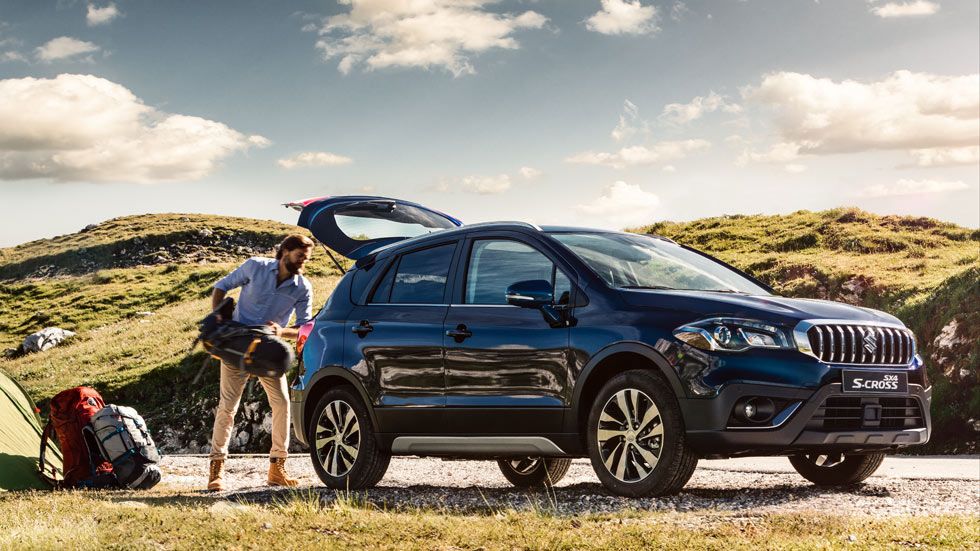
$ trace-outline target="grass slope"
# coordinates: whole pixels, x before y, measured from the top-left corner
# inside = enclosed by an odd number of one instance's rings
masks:
[[[236,505],[207,498],[168,497],[157,492],[123,496],[96,492],[24,493],[0,495],[0,513],[5,529],[0,532],[0,548],[41,549],[69,547],[73,549],[333,549],[344,548],[371,549],[665,549],[842,549],[975,548],[980,522],[977,517],[948,515],[881,518],[809,514],[741,516],[722,513],[714,515],[636,511],[607,514],[561,515],[546,506],[528,511],[504,510],[465,514],[429,509],[385,510],[360,503],[356,495],[342,494],[335,499],[321,499],[318,494],[293,494],[271,505]]]

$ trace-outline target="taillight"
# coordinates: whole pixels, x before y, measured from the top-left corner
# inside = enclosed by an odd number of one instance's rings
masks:
[[[296,354],[301,357],[303,349],[310,334],[311,334],[315,321],[311,320],[300,327],[298,333],[296,344]]]

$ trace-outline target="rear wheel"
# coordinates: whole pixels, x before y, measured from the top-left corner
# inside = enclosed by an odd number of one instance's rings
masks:
[[[686,445],[683,420],[675,397],[666,381],[661,377],[647,370],[631,370],[616,376],[603,387],[592,406],[587,425],[588,450],[593,467],[600,480],[609,491],[618,495],[633,497],[670,495],[678,492],[690,478],[696,468],[697,457]]]
[[[835,453],[819,454],[794,455],[789,457],[791,464],[800,475],[817,485],[824,486],[842,486],[860,483],[872,475],[882,464],[885,454],[879,453],[862,455]]]
[[[571,465],[571,459],[565,458],[524,457],[511,459],[497,460],[498,466],[505,478],[516,487],[523,488],[550,486],[557,484],[567,473]]]
[[[379,448],[367,409],[353,388],[346,386],[330,389],[319,401],[314,412],[308,434],[310,453],[314,468],[321,481],[328,487],[336,489],[361,489],[375,486],[383,477],[390,461],[390,454]]]

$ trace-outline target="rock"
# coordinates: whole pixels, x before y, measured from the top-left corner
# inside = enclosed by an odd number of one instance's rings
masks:
[[[7,359],[16,358],[24,353],[22,346],[17,348],[8,348],[3,351],[2,356]]]
[[[97,224],[89,224],[84,227],[81,231],[82,233],[87,232],[97,228]]]
[[[201,228],[196,231],[198,232],[196,232],[199,237],[206,238],[213,236],[214,232],[209,228],[204,227],[206,228]]]
[[[154,312],[148,311],[141,311],[135,313],[135,316],[140,317],[148,317],[153,316],[156,314]]]
[[[66,340],[76,335],[75,333],[55,327],[48,327],[30,335],[24,340],[21,346],[26,353],[31,353],[45,351],[59,345]]]

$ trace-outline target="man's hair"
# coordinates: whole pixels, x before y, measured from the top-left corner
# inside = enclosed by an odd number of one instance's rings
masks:
[[[296,249],[306,249],[314,247],[314,242],[308,237],[298,234],[290,234],[277,246],[276,258],[277,260],[281,259],[284,254]]]

